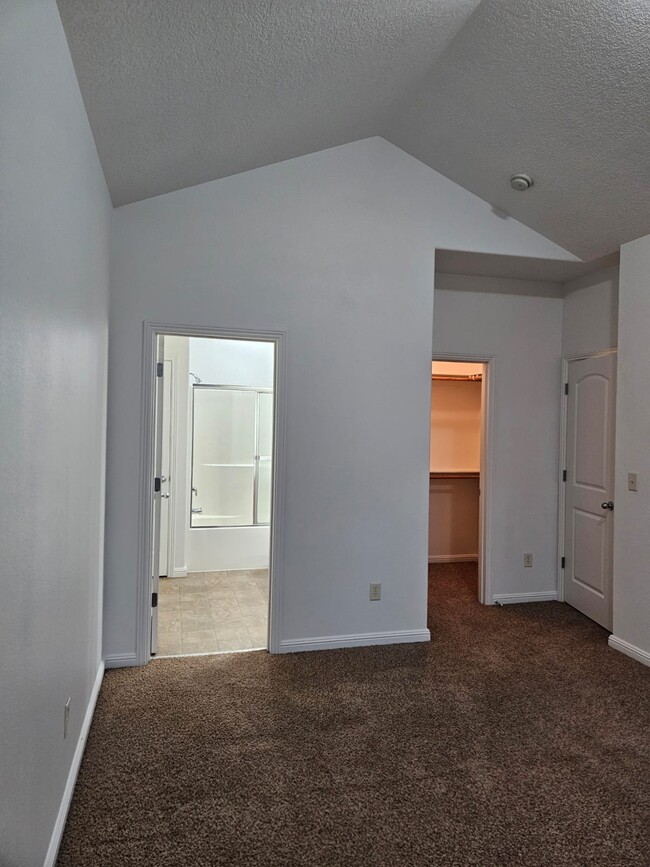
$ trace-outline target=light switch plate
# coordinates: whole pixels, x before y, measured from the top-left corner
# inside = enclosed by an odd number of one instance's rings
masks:
[[[636,492],[638,490],[637,485],[637,473],[628,473],[628,490]]]

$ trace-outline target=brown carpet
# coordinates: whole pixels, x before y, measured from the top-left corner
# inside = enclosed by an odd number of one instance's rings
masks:
[[[156,661],[144,668],[109,672],[102,688],[59,857],[58,867],[246,867],[402,865],[527,865],[596,865],[646,867],[650,864],[650,670],[607,647],[605,632],[568,606],[556,603],[485,608],[476,603],[473,566],[431,567],[430,644],[376,647],[270,657],[266,652]]]

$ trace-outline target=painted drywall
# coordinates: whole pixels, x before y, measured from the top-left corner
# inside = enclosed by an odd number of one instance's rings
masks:
[[[190,370],[202,379],[203,384],[233,385],[268,388],[273,388],[274,364],[274,348],[272,343],[255,341],[196,338],[189,338]]]
[[[0,214],[1,307],[0,326],[0,479],[2,602],[0,606],[0,662],[2,693],[0,710],[0,863],[13,867],[36,867],[45,861],[100,664],[108,282],[110,203],[54,0],[8,0],[2,4],[0,34],[0,185],[3,193]],[[68,738],[63,740],[64,703],[71,698]]]
[[[480,469],[481,409],[481,382],[440,381],[431,382],[430,445],[430,468],[431,472],[452,471],[476,471]]]
[[[650,453],[647,448],[650,437],[650,401],[647,388],[647,372],[650,368],[650,341],[647,336],[650,320],[650,235],[622,246],[621,250],[619,302],[615,502],[613,609],[614,636],[646,654],[646,661],[650,663],[650,562],[647,530],[650,526]],[[638,491],[628,491],[627,475],[630,471],[638,474]]]
[[[429,530],[429,562],[438,562],[477,558],[479,542],[479,479],[431,479],[430,486]]]
[[[492,594],[552,592],[556,590],[557,546],[557,518],[562,307],[562,298],[513,294],[508,280],[437,274],[433,331],[433,355],[451,353],[493,357],[494,388],[491,397],[494,416],[492,502],[490,513]],[[522,561],[525,552],[533,552],[533,568],[525,568]],[[529,283],[528,292],[534,293],[536,283]]]
[[[479,363],[447,362],[442,361],[432,361],[432,375],[436,374],[446,376],[478,376],[482,374],[483,370],[483,365]]]
[[[580,277],[564,284],[564,292],[562,334],[562,353],[565,358],[617,347],[618,316],[618,267]]]
[[[480,467],[481,425],[481,382],[445,381],[433,380],[431,384],[431,407],[430,468],[432,472],[453,471],[478,471]],[[429,562],[478,556],[479,524],[479,479],[431,479],[429,503]],[[482,372],[482,365],[457,364],[446,362],[433,362],[431,371],[449,375],[475,375]]]
[[[109,350],[110,404],[108,439],[105,647],[110,665],[135,659],[140,455],[133,445],[140,431],[143,321],[286,331],[286,371],[284,538],[280,632],[283,640],[425,629],[426,625],[430,368],[435,246],[570,259],[569,254],[517,222],[495,214],[487,204],[381,139],[369,139],[119,208],[113,213],[111,339]],[[383,582],[381,603],[368,603],[368,582]]]
[[[176,338],[189,340],[190,371],[202,379],[202,385],[210,384],[273,388],[274,366],[274,344],[254,341],[195,338]],[[269,560],[270,531],[268,527],[236,527],[206,528],[190,527],[188,514],[186,526],[187,571],[193,572],[268,568]],[[191,500],[188,482],[187,503]]]

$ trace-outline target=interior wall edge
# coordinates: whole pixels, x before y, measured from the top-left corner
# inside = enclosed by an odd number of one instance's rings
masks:
[[[620,638],[613,634],[611,634],[608,639],[609,646],[616,650],[646,666],[650,666],[650,652],[644,650]]]

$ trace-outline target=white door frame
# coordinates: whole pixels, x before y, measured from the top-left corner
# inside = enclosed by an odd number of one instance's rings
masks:
[[[286,332],[185,325],[144,321],[143,326],[140,468],[138,583],[136,618],[136,652],[138,664],[143,665],[151,660],[149,642],[151,607],[150,587],[152,564],[152,541],[153,533],[151,504],[154,493],[154,431],[156,364],[156,342],[159,335],[266,341],[274,344],[274,391],[273,462],[269,578],[269,635],[268,646],[271,653],[280,653],[283,555],[285,408]]]
[[[494,604],[493,594],[492,543],[492,518],[495,415],[494,411],[496,388],[496,357],[492,355],[477,355],[465,353],[446,353],[433,351],[432,361],[448,361],[484,364],[484,375],[482,383],[482,405],[484,409],[482,421],[481,440],[481,461],[479,482],[480,486],[480,504],[479,573],[479,602],[486,605]]]
[[[566,469],[567,447],[568,396],[565,388],[568,383],[569,369],[569,364],[576,361],[605,356],[618,353],[616,347],[603,350],[599,350],[564,356],[562,362],[560,425],[560,456],[558,478],[558,540],[557,563],[557,601],[565,602],[564,587],[564,570],[562,563],[565,553],[566,531],[565,527],[566,495],[564,477],[564,473]]]

